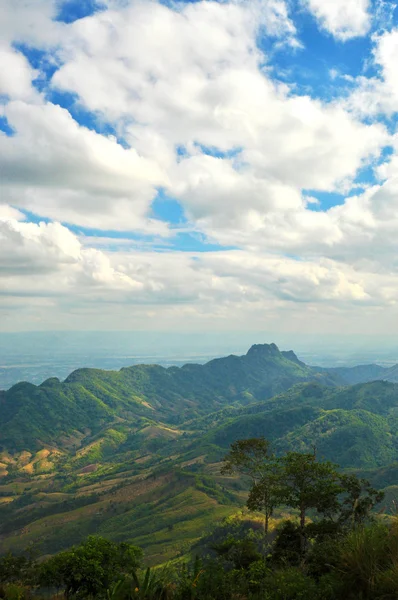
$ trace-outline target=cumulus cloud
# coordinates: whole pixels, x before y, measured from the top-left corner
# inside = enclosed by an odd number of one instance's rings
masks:
[[[58,4],[57,0],[3,0],[0,4],[0,37],[2,41],[12,43],[17,42],[21,42],[29,44],[43,44],[46,39],[52,42],[56,40],[57,29],[63,25],[54,23],[52,20],[57,14]]]
[[[343,41],[364,35],[369,31],[371,22],[371,16],[370,12],[371,4],[370,0],[302,0],[303,3],[319,22],[321,26],[338,39]]]
[[[32,85],[32,81],[39,73],[32,68],[24,55],[7,46],[0,46],[0,97],[1,95],[15,99],[33,101],[38,98],[38,94]]]
[[[102,288],[112,290],[125,289],[130,290],[142,288],[141,284],[113,267],[108,257],[100,251],[93,248],[85,248],[71,231],[58,223],[39,223],[19,222],[13,219],[0,220],[0,239],[2,250],[0,261],[1,293],[17,295],[30,293],[34,295],[51,296],[65,294],[76,294],[83,293],[87,287]],[[30,277],[30,287],[27,287],[25,277],[28,273]]]
[[[52,78],[52,87],[75,93],[86,107],[115,123],[131,146],[145,159],[158,166],[170,179],[159,183],[180,200],[197,226],[212,236],[217,236],[217,219],[223,231],[234,223],[231,237],[239,227],[261,229],[263,219],[277,219],[277,215],[302,207],[300,189],[334,190],[352,180],[360,168],[379,153],[387,138],[383,126],[362,124],[337,105],[329,106],[307,96],[294,95],[288,87],[273,82],[261,68],[265,58],[256,45],[259,23],[272,35],[291,36],[295,30],[281,2],[228,3],[206,2],[182,4],[177,11],[157,3],[136,1],[121,9],[105,11],[72,24],[68,40],[59,51],[63,63]],[[204,155],[209,147],[219,153],[234,153],[234,161],[226,156],[217,159]],[[132,221],[123,217],[124,225]]]
[[[17,210],[17,209],[5,204],[0,204],[0,221],[3,221],[11,219],[19,220],[23,220],[24,218],[24,214]]]
[[[396,307],[396,271],[393,267],[381,269],[378,263],[364,256],[361,264],[351,266],[343,260],[319,257],[297,258],[276,255],[267,251],[231,250],[204,253],[143,251],[121,248],[117,253],[95,248],[87,237],[83,241],[65,227],[57,223],[35,223],[18,221],[5,211],[0,222],[0,307],[6,319],[5,324],[17,326],[22,314],[31,323],[41,317],[48,323],[58,315],[61,325],[71,318],[95,320],[99,313],[107,322],[127,326],[179,325],[213,320],[229,322],[233,315],[250,323],[278,318],[286,311],[287,320],[310,315],[349,311],[356,307],[365,309],[367,314],[382,307],[390,314]],[[16,302],[10,306],[9,298]]]
[[[347,102],[347,106],[356,113],[362,116],[375,116],[384,114],[391,116],[398,112],[398,77],[396,67],[398,59],[398,28],[393,28],[382,33],[374,37],[374,47],[372,59],[373,63],[379,70],[379,75],[374,77],[369,77],[361,76],[357,78],[355,87]]]
[[[169,6],[153,0],[109,1],[101,12],[67,25],[52,21],[58,4],[50,0],[25,0],[23,4],[6,0],[0,7],[0,29],[7,33],[0,58],[9,67],[0,73],[0,93],[7,97],[2,112],[14,135],[0,134],[0,169],[2,185],[0,212],[0,308],[12,324],[16,318],[9,299],[30,319],[56,320],[56,313],[80,317],[82,326],[96,321],[100,310],[108,327],[115,321],[181,324],[197,319],[265,319],[308,311],[313,315],[349,311],[356,307],[394,312],[397,279],[398,143],[382,123],[363,121],[362,116],[396,112],[398,88],[395,65],[398,58],[396,29],[374,38],[374,61],[380,68],[379,77],[356,79],[356,90],[348,100],[320,101],[274,79],[269,68],[272,55],[259,49],[259,34],[273,41],[272,53],[281,47],[294,53],[301,44],[286,1],[276,0],[176,3]],[[162,252],[109,237],[109,230],[159,235],[172,242],[176,228],[150,215],[159,188],[180,203],[189,222],[183,226],[231,249],[199,253],[176,251],[163,246]],[[369,1],[324,2],[307,0],[305,4],[325,30],[341,41],[365,34],[370,28]],[[118,137],[98,133],[77,123],[69,111],[45,99],[55,92],[74,94],[75,102],[99,122],[112,125]],[[41,73],[33,68],[12,42],[23,42],[42,49],[57,68],[41,95],[31,84]],[[374,166],[379,179],[354,197],[351,190],[359,170]],[[317,192],[348,193],[342,204],[326,210],[313,202]],[[392,145],[393,155],[377,167],[384,146]],[[98,238],[73,233],[80,228],[93,228]],[[30,222],[23,211],[37,215],[53,222]]]
[[[152,159],[140,157],[135,149],[125,149],[112,137],[106,137],[78,125],[66,110],[51,103],[35,105],[15,100],[5,107],[4,113],[16,133],[11,138],[0,134],[0,168],[2,173],[3,197],[8,203],[17,205],[42,216],[90,227],[120,229],[149,229],[166,232],[166,226],[149,221],[146,216],[151,202],[156,194],[155,186],[167,184],[167,175]]]

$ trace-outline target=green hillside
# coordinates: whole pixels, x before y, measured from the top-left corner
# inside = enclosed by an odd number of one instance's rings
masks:
[[[33,545],[39,555],[50,554],[78,542],[90,533],[98,533],[116,541],[130,541],[144,548],[149,563],[154,564],[182,556],[220,518],[233,514],[244,506],[247,496],[245,481],[220,475],[220,463],[231,443],[238,439],[263,436],[271,441],[277,454],[290,450],[311,452],[315,445],[318,456],[340,464],[342,468],[362,474],[387,492],[387,500],[391,506],[398,488],[398,385],[383,381],[338,387],[337,379],[325,373],[321,374],[301,363],[293,353],[280,352],[273,344],[252,347],[244,357],[231,356],[202,365],[189,365],[167,369],[154,365],[142,365],[113,372],[83,369],[74,372],[62,383],[53,378],[38,386],[21,383],[0,395],[0,539],[4,549],[22,550]]]
[[[333,389],[311,383],[294,386],[287,392],[261,403],[254,404],[249,407],[209,416],[206,421],[213,423],[212,430],[204,436],[204,440],[226,448],[236,439],[244,437],[254,437],[263,436],[274,442],[275,449],[281,452],[289,450],[309,451],[315,445],[320,456],[333,461],[344,467],[362,468],[386,465],[398,459],[398,385],[381,381]],[[198,424],[204,424],[199,419]]]
[[[140,425],[142,417],[159,420],[172,424],[179,424],[196,416],[206,414],[226,405],[247,403],[265,399],[286,390],[297,382],[318,380],[331,385],[334,380],[326,374],[320,374],[300,362],[292,352],[280,352],[274,344],[253,346],[244,357],[232,356],[213,360],[204,365],[188,364],[181,368],[175,367],[166,368],[156,365],[140,365],[122,369],[118,372],[92,369],[81,369],[73,372],[63,383],[53,377],[39,386],[27,383],[19,383],[0,395],[0,450],[38,450],[45,444],[51,444],[59,449],[73,445],[75,441],[99,432],[104,425],[122,421],[133,427]]]

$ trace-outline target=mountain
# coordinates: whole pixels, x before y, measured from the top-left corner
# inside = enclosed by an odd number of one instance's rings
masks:
[[[39,386],[21,382],[0,395],[0,544],[3,550],[22,550],[32,545],[39,555],[49,554],[78,542],[89,533],[98,533],[116,541],[131,541],[143,547],[149,563],[155,564],[184,555],[206,529],[219,519],[233,514],[244,505],[247,492],[244,481],[220,475],[220,462],[234,440],[265,435],[279,454],[288,450],[311,451],[315,445],[319,456],[340,464],[345,470],[355,470],[387,490],[387,498],[393,498],[398,489],[398,385],[387,381],[342,385],[341,373],[317,370],[302,363],[292,351],[282,353],[274,344],[252,346],[245,356],[231,356],[211,361],[204,365],[189,364],[182,367],[163,368],[156,365],[140,365],[122,369],[118,372],[87,369],[75,370],[63,383],[52,377]]]
[[[48,444],[61,449],[98,433],[106,425],[123,422],[134,428],[140,427],[146,420],[160,421],[168,424],[177,425],[196,416],[207,414],[227,405],[238,405],[266,399],[289,388],[296,383],[317,380],[329,385],[334,385],[334,379],[327,373],[320,373],[300,361],[293,352],[280,352],[275,344],[253,345],[245,356],[231,356],[213,360],[205,364],[187,364],[182,367],[165,368],[158,365],[140,365],[124,368],[117,372],[92,369],[80,369],[70,374],[64,382],[52,377],[38,386],[28,383],[20,383],[0,394],[0,450],[37,450]]]
[[[244,437],[254,437],[263,436],[273,442],[275,450],[280,452],[293,451],[311,452],[315,445],[320,457],[337,463],[343,467],[365,468],[383,466],[398,460],[398,385],[382,381],[339,388],[326,388],[316,383],[311,383],[296,385],[286,392],[266,401],[232,412],[227,416],[221,412],[219,419],[217,414],[208,417],[212,423],[211,430],[205,434],[202,443],[214,444],[226,448],[236,439]]]
[[[354,385],[358,383],[364,383],[377,380],[382,380],[386,379],[388,369],[376,364],[371,364],[367,365],[360,365],[352,367],[341,367],[326,369],[324,370],[340,378],[345,384]]]
[[[333,377],[338,379],[345,384],[354,385],[358,383],[364,383],[379,380],[390,381],[388,382],[398,383],[398,364],[391,367],[385,367],[375,364],[369,364],[350,367],[318,368],[319,372],[324,373],[328,373]]]

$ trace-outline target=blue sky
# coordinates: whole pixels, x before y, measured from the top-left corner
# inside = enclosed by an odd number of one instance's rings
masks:
[[[0,265],[0,315],[6,329],[42,327],[48,329],[73,317],[83,326],[119,327],[126,319],[131,327],[144,322],[154,326],[228,327],[228,322],[239,320],[248,327],[267,329],[271,321],[292,330],[309,327],[335,331],[336,326],[362,328],[372,312],[375,333],[381,333],[395,314],[396,211],[398,88],[395,65],[398,58],[398,10],[391,0],[283,0],[164,2],[153,0],[80,1],[28,0],[22,8],[7,0],[1,10],[4,42],[0,49],[4,67],[0,85],[0,120],[3,184],[0,205],[0,242],[5,257]],[[114,305],[121,309],[115,318]],[[23,316],[16,318],[15,306]]]

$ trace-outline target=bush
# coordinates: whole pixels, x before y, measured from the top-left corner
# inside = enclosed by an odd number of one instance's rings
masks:
[[[280,526],[272,548],[272,563],[275,565],[283,565],[298,566],[301,562],[300,539],[300,533],[299,526],[288,519]]]
[[[322,599],[318,592],[318,587],[315,581],[303,573],[299,568],[293,567],[277,571],[266,578],[266,588],[264,600],[309,600]]]
[[[381,523],[376,522],[366,527],[359,527],[349,532],[341,544],[341,556],[338,566],[342,589],[345,598],[371,598],[387,600],[398,598],[398,526],[396,522],[390,527]],[[352,590],[356,590],[355,595]]]
[[[306,572],[316,580],[318,580],[325,575],[335,572],[341,560],[341,548],[342,538],[337,537],[317,540],[312,547],[307,558],[306,565]]]
[[[29,589],[24,586],[12,583],[6,584],[0,587],[0,598],[7,600],[27,600],[31,597]]]

